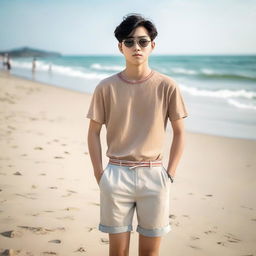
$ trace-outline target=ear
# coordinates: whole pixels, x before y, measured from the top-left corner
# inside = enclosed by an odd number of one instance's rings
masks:
[[[118,47],[120,52],[123,53],[122,47],[122,43],[118,43]]]
[[[151,52],[155,47],[155,41],[152,41],[151,44]]]

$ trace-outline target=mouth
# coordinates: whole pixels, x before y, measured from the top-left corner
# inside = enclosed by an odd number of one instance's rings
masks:
[[[142,57],[142,55],[140,54],[135,54],[132,56],[137,57]]]

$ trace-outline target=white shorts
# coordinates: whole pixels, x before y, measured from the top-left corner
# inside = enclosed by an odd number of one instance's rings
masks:
[[[108,233],[119,233],[133,230],[132,223],[134,211],[136,206],[138,225],[136,231],[145,236],[161,236],[169,232],[171,228],[169,221],[169,194],[171,182],[163,165],[153,166],[140,166],[132,168],[128,166],[118,165],[112,163],[108,163],[99,181],[100,195],[100,219],[99,230]]]

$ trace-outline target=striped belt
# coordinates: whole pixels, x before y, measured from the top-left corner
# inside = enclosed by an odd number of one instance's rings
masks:
[[[128,169],[132,169],[140,166],[144,167],[161,166],[162,166],[162,160],[157,160],[139,161],[132,161],[117,159],[109,158],[109,163],[116,165],[125,166],[129,166],[130,168]]]

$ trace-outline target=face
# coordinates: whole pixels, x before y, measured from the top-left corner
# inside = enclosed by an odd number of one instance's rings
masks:
[[[137,41],[141,38],[149,40],[151,40],[148,34],[147,29],[142,26],[138,27],[133,31],[129,37],[133,37],[136,43],[131,47],[130,48],[126,46],[125,46],[124,42],[118,43],[118,46],[120,51],[125,57],[127,62],[131,64],[136,65],[142,64],[147,61],[148,61],[148,58],[155,46],[155,42],[149,42],[149,44],[145,47],[141,47],[136,41]]]

